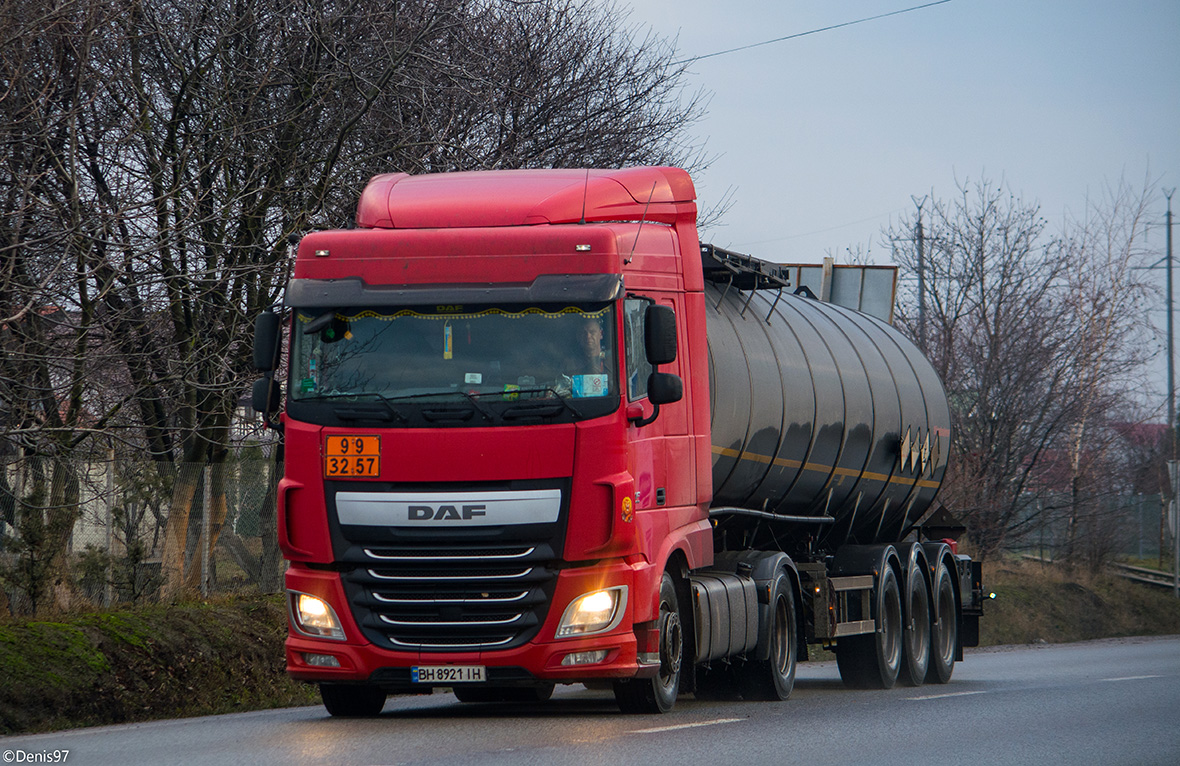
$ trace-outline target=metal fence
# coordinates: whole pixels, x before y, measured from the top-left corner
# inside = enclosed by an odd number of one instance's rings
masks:
[[[0,612],[31,613],[128,602],[143,603],[187,595],[246,592],[274,592],[281,589],[283,566],[275,528],[275,489],[283,467],[257,450],[246,451],[223,463],[212,465],[115,460],[73,461],[27,458],[0,464]]]
[[[1068,496],[1042,498],[1027,505],[1025,518],[1021,526],[1022,533],[1009,539],[1009,549],[1047,559],[1063,558],[1072,553],[1074,558],[1088,561],[1095,565],[1116,559],[1170,562],[1172,542],[1170,530],[1163,524],[1161,494],[1138,494],[1134,495],[1114,495],[1090,501],[1076,511],[1070,507]]]

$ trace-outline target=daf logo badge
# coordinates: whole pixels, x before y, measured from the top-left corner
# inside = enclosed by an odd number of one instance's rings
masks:
[[[463,521],[486,516],[486,505],[480,504],[478,505],[441,505],[436,507],[428,505],[408,505],[408,520],[413,521]]]

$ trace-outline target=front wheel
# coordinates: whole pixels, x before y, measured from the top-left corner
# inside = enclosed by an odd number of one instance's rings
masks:
[[[627,713],[665,713],[671,711],[674,706],[678,693],[684,649],[684,637],[674,581],[669,573],[665,572],[660,583],[659,620],[659,643],[660,667],[656,676],[650,679],[639,679],[616,682],[614,686],[614,694],[621,711]]]

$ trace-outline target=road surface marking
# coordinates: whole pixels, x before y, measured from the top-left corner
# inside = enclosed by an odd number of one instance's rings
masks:
[[[647,734],[667,732],[672,731],[693,728],[738,722],[746,719],[728,718],[730,719],[719,719],[708,721],[676,725],[632,731],[632,733],[639,734]]]
[[[1139,676],[1124,677],[1101,679],[1105,682],[1113,682],[1128,681],[1152,679],[1165,677],[1161,675],[1143,675]]]
[[[955,697],[976,695],[986,693],[985,691],[981,690],[975,691],[968,691],[916,697],[905,698],[912,701],[920,701],[931,700]]]

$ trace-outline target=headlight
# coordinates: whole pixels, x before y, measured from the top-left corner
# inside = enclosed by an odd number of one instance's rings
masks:
[[[585,594],[576,599],[566,608],[556,632],[556,638],[584,636],[609,631],[619,624],[624,614],[627,600],[627,586],[618,586]]]
[[[291,619],[296,629],[300,632],[313,637],[344,640],[345,636],[340,623],[332,607],[322,599],[304,593],[290,592]]]

